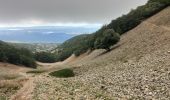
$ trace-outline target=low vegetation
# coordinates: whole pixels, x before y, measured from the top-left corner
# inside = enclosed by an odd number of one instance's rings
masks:
[[[36,63],[33,55],[29,50],[21,48],[19,49],[7,44],[8,43],[5,43],[1,41],[0,42],[0,62],[6,62],[18,65],[22,65],[33,68],[36,68]]]
[[[56,47],[57,51],[56,53],[55,51],[56,57],[56,61],[62,61],[64,60],[73,54],[73,53],[77,56],[78,56],[83,53],[87,51],[91,45],[92,46],[94,45],[90,43],[92,43],[91,40],[92,42],[91,34],[82,34],[84,35],[80,35],[75,37],[68,40],[62,44],[57,48]]]
[[[56,71],[49,73],[49,75],[60,78],[63,78],[74,77],[75,75],[73,71],[74,70],[68,69],[61,69],[63,70]]]
[[[32,70],[25,73],[32,74],[40,74],[46,72],[45,70]]]
[[[35,59],[40,62],[47,63],[54,63],[56,61],[56,57],[53,53],[45,52],[38,52],[34,54]]]
[[[114,20],[109,24],[104,26],[100,29],[92,34],[85,34],[74,37],[73,38],[68,40],[55,49],[58,51],[56,52],[55,52],[57,56],[56,57],[56,61],[63,61],[74,53],[77,57],[78,56],[83,53],[84,53],[88,50],[100,49],[104,49],[109,50],[111,46],[117,43],[119,39],[118,35],[116,33],[118,33],[121,35],[132,29],[138,25],[146,19],[150,17],[158,12],[163,9],[170,5],[170,1],[168,0],[149,0],[146,4],[130,11],[129,13],[118,18]],[[105,30],[114,30],[115,32],[115,35],[105,32],[107,31]],[[113,37],[116,35],[117,39]],[[112,37],[109,37],[110,36]]]
[[[6,100],[8,99],[4,96],[1,96],[0,94],[0,100]]]
[[[95,48],[98,49],[105,49],[109,51],[110,51],[110,47],[118,42],[119,42],[120,38],[120,35],[117,33],[112,29],[108,29],[104,31],[102,35],[103,36],[98,37],[95,42],[94,45]]]

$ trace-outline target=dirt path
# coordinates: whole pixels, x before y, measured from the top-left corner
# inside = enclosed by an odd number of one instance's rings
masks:
[[[52,64],[44,63],[38,63],[40,67],[41,66],[45,71],[46,69],[46,72],[39,75],[32,75],[25,73],[22,72],[21,74],[26,78],[28,79],[23,85],[23,86],[19,91],[18,89],[17,93],[12,96],[11,96],[10,100],[32,100],[32,94],[36,85],[34,82],[37,78],[38,77],[48,73],[52,71],[52,70],[56,70],[61,68],[60,65],[61,67],[61,63],[50,63]]]
[[[19,91],[13,96],[12,96],[10,100],[31,100],[32,96],[32,94],[34,87],[34,81],[33,83],[34,79],[35,78],[29,78],[29,79]]]

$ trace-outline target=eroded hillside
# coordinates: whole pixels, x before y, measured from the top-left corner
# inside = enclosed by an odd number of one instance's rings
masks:
[[[35,80],[36,86],[33,93],[33,99],[46,100],[54,99],[69,100],[73,99],[78,100],[100,100],[131,99],[170,99],[170,38],[170,6],[156,15],[141,23],[139,26],[123,35],[120,42],[115,46],[111,52],[106,53],[102,50],[97,50],[86,56],[81,58],[76,61],[64,66],[74,67],[75,77],[66,79],[62,79],[51,77],[47,75],[41,75]]]

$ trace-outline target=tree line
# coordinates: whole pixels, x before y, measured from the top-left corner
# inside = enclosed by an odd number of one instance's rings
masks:
[[[0,41],[0,62],[6,62],[18,65],[22,65],[33,68],[36,68],[36,63],[32,52],[26,49],[22,48],[18,49],[20,48],[16,48],[12,46],[7,44],[7,43]]]

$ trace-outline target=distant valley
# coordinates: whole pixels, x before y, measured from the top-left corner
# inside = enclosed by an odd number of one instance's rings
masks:
[[[6,41],[8,42],[21,43],[25,42],[30,43],[61,43],[77,35],[82,34],[95,32],[95,31],[101,27],[97,26],[95,27],[83,26],[50,26],[35,26],[33,27],[12,27],[0,28],[0,40]]]
[[[10,43],[8,44],[15,46],[13,47],[21,48],[25,48],[33,52],[43,52],[44,51],[45,52],[50,51],[54,49],[60,45],[60,43]]]

